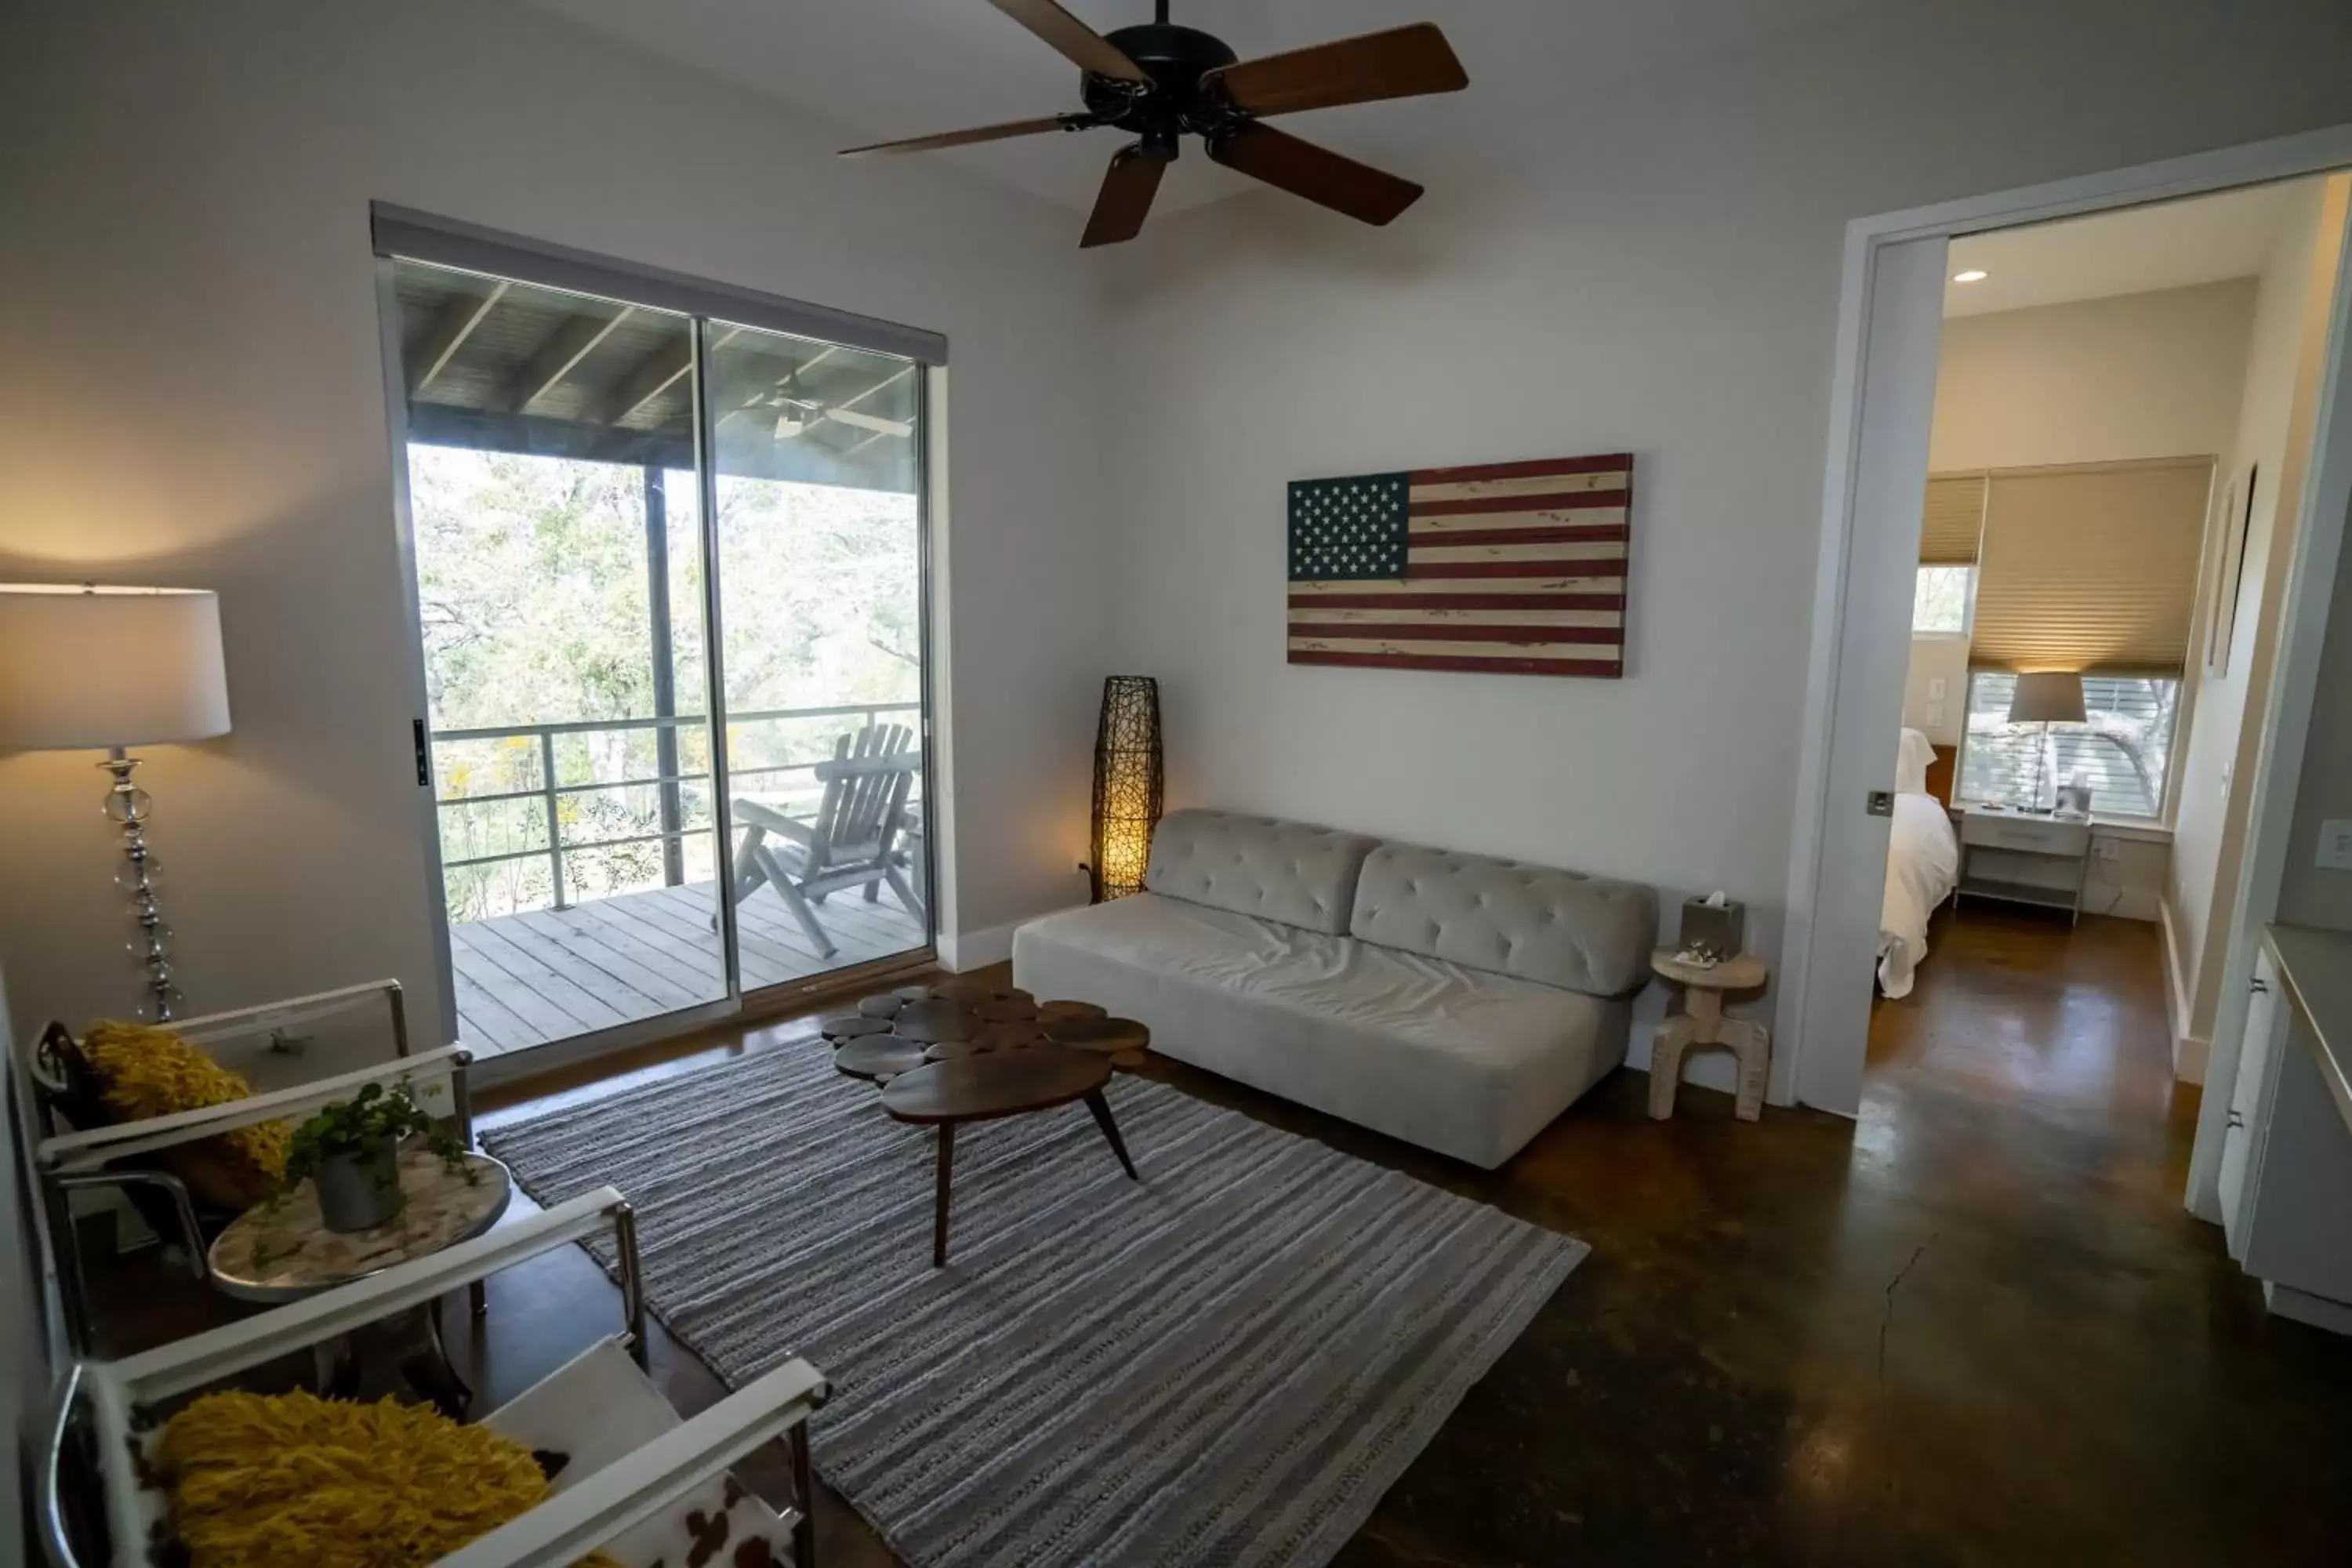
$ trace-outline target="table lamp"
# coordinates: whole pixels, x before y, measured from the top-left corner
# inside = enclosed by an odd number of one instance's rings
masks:
[[[114,778],[102,809],[122,830],[127,868],[117,881],[131,893],[138,933],[130,946],[144,963],[149,999],[141,1015],[159,1023],[172,1020],[179,996],[169,956],[169,932],[158,911],[152,879],[158,866],[145,844],[151,798],[131,781],[139,761],[125,752],[129,746],[199,740],[226,733],[230,727],[216,595],[208,591],[80,585],[0,584],[0,750],[106,750],[101,764]]]
[[[2033,787],[2026,809],[2041,811],[2039,796],[2051,723],[2060,722],[2081,723],[2087,721],[2082,676],[2075,672],[2040,672],[2017,675],[2008,720],[2011,723],[2040,722],[2042,731],[2037,747]]]

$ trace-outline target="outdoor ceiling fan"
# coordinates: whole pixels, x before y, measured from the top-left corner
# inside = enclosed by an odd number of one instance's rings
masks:
[[[777,410],[773,435],[779,439],[795,438],[824,419],[875,434],[905,438],[911,437],[913,426],[910,422],[892,419],[849,408],[833,406],[804,390],[800,380],[800,365],[795,363],[763,402]]]
[[[1126,241],[1139,232],[1167,164],[1175,160],[1184,133],[1201,135],[1211,160],[1370,225],[1385,225],[1418,199],[1423,187],[1267,126],[1264,117],[1349,104],[1456,90],[1467,85],[1466,74],[1437,26],[1423,23],[1244,62],[1218,37],[1169,22],[1169,0],[1157,0],[1155,21],[1099,35],[1053,0],[987,0],[1081,68],[1085,110],[849,149],[842,156],[919,152],[1042,133],[1115,126],[1139,138],[1115,154],[1080,243],[1083,247]]]

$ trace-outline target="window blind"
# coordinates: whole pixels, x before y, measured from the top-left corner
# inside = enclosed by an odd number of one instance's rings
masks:
[[[1978,564],[1988,482],[1983,475],[1931,479],[1927,482],[1918,563],[1923,565],[1966,566]]]
[[[2213,465],[2211,458],[2200,458],[2093,468],[1996,473],[1989,479],[1970,661],[1973,668],[2015,671],[2067,670],[2103,675],[2178,675],[2185,668]]]

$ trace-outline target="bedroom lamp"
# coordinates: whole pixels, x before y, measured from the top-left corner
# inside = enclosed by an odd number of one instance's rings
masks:
[[[1096,750],[1092,803],[1091,874],[1093,900],[1098,903],[1140,891],[1145,882],[1152,836],[1163,805],[1162,753],[1156,680],[1148,677],[1113,676],[1105,680]]]
[[[2029,810],[2039,811],[2044,755],[2048,749],[2050,725],[2060,722],[2081,723],[2087,720],[2081,674],[2063,671],[2018,674],[2008,717],[2011,724],[2040,722],[2042,731],[2035,755],[2036,763],[2032,791],[2026,806]]]
[[[157,866],[145,843],[151,797],[132,782],[138,760],[126,753],[129,746],[202,740],[230,730],[216,595],[209,591],[60,584],[0,584],[0,750],[104,750],[113,783],[102,805],[108,817],[121,826],[127,867],[117,880],[129,893],[138,931],[131,945],[143,963],[149,1000],[141,1014],[157,1023],[171,1021],[179,998],[169,957],[170,931],[159,914],[152,880]]]

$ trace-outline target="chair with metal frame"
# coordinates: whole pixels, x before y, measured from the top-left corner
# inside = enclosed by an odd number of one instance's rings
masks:
[[[790,1542],[793,1568],[813,1568],[814,1550],[806,1420],[829,1396],[827,1380],[803,1359],[787,1361],[692,1418],[681,1419],[646,1376],[646,1310],[631,1205],[608,1185],[486,1235],[292,1305],[118,1361],[79,1361],[69,1371],[56,1404],[41,1492],[44,1539],[58,1568],[107,1562],[118,1568],[143,1568],[158,1542],[169,1546],[169,1513],[152,1463],[163,1420],[177,1402],[262,1365],[481,1282],[492,1274],[609,1230],[615,1247],[625,1324],[486,1417],[482,1424],[533,1448],[560,1447],[570,1460],[552,1476],[553,1495],[534,1509],[437,1561],[446,1568],[559,1568],[601,1548],[633,1568],[655,1558],[647,1543],[667,1529],[662,1511],[689,1501],[705,1519],[726,1512],[733,1542],[753,1533]],[[729,1468],[768,1442],[782,1440],[787,1448],[795,1497],[779,1510],[732,1481]],[[105,1555],[68,1520],[68,1469],[96,1478]],[[552,1442],[544,1436],[550,1405],[593,1409],[593,1420],[572,1419]]]
[[[54,1023],[28,1047],[21,1066],[31,1089],[37,1136],[33,1163],[57,1249],[60,1300],[77,1352],[91,1349],[91,1328],[79,1233],[71,1213],[72,1194],[93,1189],[121,1192],[160,1234],[177,1234],[194,1278],[205,1279],[207,1235],[232,1215],[203,1215],[183,1179],[157,1164],[151,1156],[262,1121],[305,1117],[371,1083],[408,1082],[426,1109],[446,1110],[465,1148],[475,1147],[467,1074],[472,1053],[459,1046],[411,1055],[399,983],[386,980],[173,1023],[173,1031],[259,1085],[277,1084],[241,1100],[132,1121],[105,1121],[83,1101],[68,1066],[72,1037]],[[347,1053],[367,1058],[366,1064],[322,1077],[306,1075],[316,1061],[295,1047],[333,1021],[380,1008],[380,1023],[362,1018]]]

